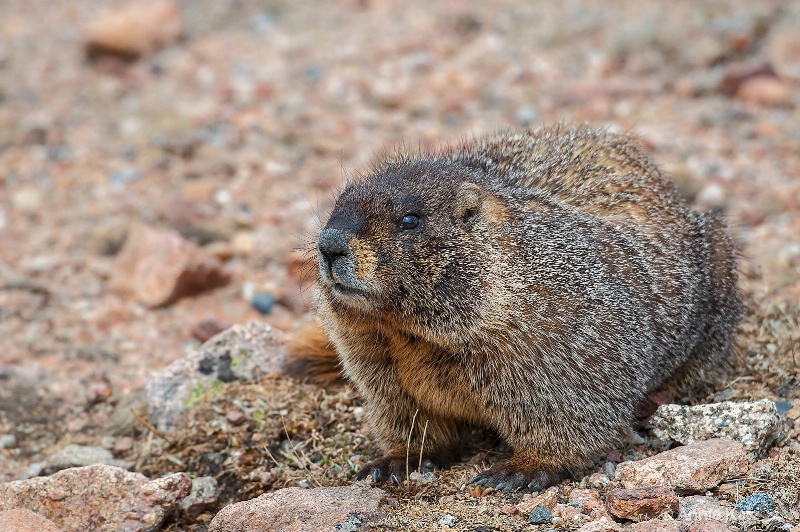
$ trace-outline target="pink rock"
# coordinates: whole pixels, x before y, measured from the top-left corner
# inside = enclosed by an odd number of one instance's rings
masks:
[[[166,306],[185,296],[191,295],[227,284],[231,278],[221,262],[201,248],[186,240],[173,230],[157,229],[143,225],[136,225],[131,230],[125,245],[115,259],[110,284],[110,289],[131,295],[138,301],[151,308]]]
[[[34,512],[24,509],[10,509],[12,510],[0,511],[0,529],[4,532],[29,532],[34,530],[38,532],[59,532],[59,528],[51,521]]]
[[[253,532],[265,530],[281,530],[285,532],[298,532],[312,530],[332,530],[342,528],[336,526],[348,523],[353,524],[347,529],[354,529],[372,520],[379,519],[382,515],[380,508],[389,498],[383,490],[360,483],[350,486],[312,489],[288,488],[265,494],[251,500],[230,505],[224,508],[213,518],[208,532],[221,532],[233,530],[240,532]]]
[[[548,490],[536,496],[529,498],[525,498],[519,503],[516,506],[521,514],[528,515],[536,508],[542,505],[552,512],[556,506],[557,500],[557,488],[549,488]]]
[[[639,522],[655,518],[665,514],[676,515],[679,509],[679,499],[673,491],[657,486],[644,488],[630,489],[616,489],[609,492],[606,497],[606,507],[613,516],[620,518]]]
[[[94,465],[86,467],[67,469],[48,477],[39,477],[7,483],[0,486],[0,510],[25,509],[35,512],[55,523],[58,528],[64,531],[83,531],[87,530],[106,531],[124,530],[128,531],[151,530],[158,528],[165,518],[191,490],[192,481],[186,474],[180,473],[150,481],[145,475],[129,472],[117,467],[104,465]]]
[[[775,77],[759,76],[744,81],[739,88],[736,94],[737,98],[747,103],[771,107],[794,107],[791,88],[785,80]]]
[[[181,15],[178,7],[174,2],[167,0],[141,0],[121,4],[119,7],[101,12],[88,26],[86,32],[86,48],[89,55],[106,53],[129,58],[135,58],[149,54],[169,43],[174,41],[181,35],[183,26]]]
[[[604,506],[601,501],[597,490],[593,489],[587,489],[577,488],[572,490],[569,496],[569,502],[572,504],[578,505],[584,514],[590,514],[595,510]]]
[[[725,438],[697,442],[670,450],[640,461],[620,464],[617,469],[617,477],[626,489],[653,486],[661,486],[681,492],[700,492],[710,489],[727,480],[748,473],[748,460],[742,444]]]
[[[628,530],[631,532],[685,532],[685,526],[681,523],[669,520],[651,520],[633,524]]]
[[[608,517],[603,517],[595,521],[584,524],[577,532],[622,532],[623,527]]]
[[[701,521],[693,524],[689,527],[688,532],[732,532],[735,530],[727,525],[719,521],[711,519],[704,519]]]
[[[769,59],[771,64],[779,75],[783,77],[795,80],[800,80],[800,35],[797,30],[797,26],[787,22],[783,27],[779,27],[772,30],[767,46]]]

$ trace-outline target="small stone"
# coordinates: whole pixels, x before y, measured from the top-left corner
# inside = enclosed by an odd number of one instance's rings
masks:
[[[787,22],[782,25],[774,28],[771,30],[767,45],[767,50],[771,65],[780,76],[790,79],[796,80],[800,80],[800,34],[798,34],[796,23]]]
[[[0,436],[0,449],[9,449],[17,447],[17,437],[13,434],[4,434]]]
[[[589,489],[577,488],[572,490],[569,496],[569,503],[575,505],[580,508],[583,513],[589,514],[595,509],[603,507],[598,491],[594,489]]]
[[[793,407],[792,403],[786,400],[782,400],[775,403],[776,410],[779,415],[785,417],[787,414]]]
[[[216,335],[226,330],[232,326],[228,323],[215,318],[208,318],[196,323],[191,329],[191,336],[202,342],[206,342]]]
[[[531,498],[524,498],[523,501],[516,505],[520,513],[525,514],[529,514],[539,506],[543,506],[552,512],[556,505],[557,501],[557,490],[552,487],[542,493]]]
[[[601,517],[600,519],[584,524],[577,532],[622,532],[623,528],[608,517]]]
[[[743,444],[724,438],[697,442],[683,447],[679,447],[639,461],[620,464],[617,470],[617,477],[625,488],[638,488],[650,486],[660,486],[682,492],[703,492],[712,488],[727,480],[746,474],[748,470],[748,461]]]
[[[231,239],[230,247],[233,254],[240,256],[250,256],[256,251],[256,241],[252,232],[246,231],[241,231],[236,233],[235,233]]]
[[[88,466],[96,464],[104,464],[119,467],[125,469],[131,469],[134,464],[124,461],[115,459],[110,451],[102,447],[86,446],[74,444],[69,444],[51,456],[48,461],[49,468],[56,471],[74,467]]]
[[[229,410],[226,414],[226,418],[229,423],[234,426],[240,425],[246,420],[246,416],[242,412],[238,410]]]
[[[221,262],[201,248],[185,239],[173,230],[157,229],[139,224],[132,228],[123,248],[115,258],[110,284],[112,290],[131,295],[141,303],[151,308],[167,306],[181,298],[224,285],[230,281],[230,275],[224,268]]]
[[[514,505],[510,504],[507,504],[502,506],[499,510],[501,514],[506,515],[516,515],[520,513],[518,508]]]
[[[127,184],[135,181],[142,177],[142,172],[136,169],[127,169],[116,173],[111,176],[111,181],[115,186],[120,187]]]
[[[714,519],[702,519],[701,521],[692,524],[689,528],[687,532],[732,532],[735,530],[722,522]]]
[[[27,509],[10,509],[12,510],[0,511],[0,530],[4,532],[29,532],[34,530],[38,532],[59,532],[59,527],[53,522],[39,514]]]
[[[36,462],[28,465],[25,470],[23,474],[23,479],[28,479],[36,477],[43,475],[45,470],[47,467],[48,463],[43,461],[41,462]]]
[[[586,485],[590,488],[598,488],[606,486],[610,481],[610,479],[606,473],[595,473],[586,478]],[[613,479],[613,475],[611,478]]]
[[[557,504],[556,508],[554,513],[560,516],[566,521],[571,522],[577,515],[581,514],[581,509],[578,508],[572,505],[565,505]]]
[[[684,528],[683,524],[670,520],[652,520],[635,523],[628,529],[631,532],[684,532]]]
[[[213,510],[219,495],[218,483],[214,477],[198,477],[192,480],[192,489],[190,494],[180,502],[179,506],[184,513],[190,516],[196,516],[206,511]]]
[[[722,506],[720,502],[712,497],[698,495],[694,496],[682,497],[680,501],[680,510],[677,519],[682,522],[691,523],[696,523],[706,520],[712,520],[721,522],[739,528],[747,529],[747,526],[756,522],[755,520],[749,519],[746,514],[735,508]]]
[[[439,527],[453,527],[457,524],[457,519],[455,516],[448,514],[443,515],[438,522]]]
[[[257,293],[252,297],[251,302],[252,306],[259,312],[265,315],[270,313],[276,302],[276,298],[272,294],[266,293]]]
[[[744,81],[736,94],[737,98],[747,103],[769,107],[778,107],[789,108],[794,107],[791,88],[786,81],[778,78],[765,76],[759,76]]]
[[[104,11],[91,22],[86,31],[86,51],[91,58],[103,54],[109,54],[131,59],[150,54],[165,45],[176,40],[181,34],[183,25],[179,8],[174,2],[167,0],[143,0],[124,3],[114,9]]]
[[[698,441],[716,438],[728,438],[742,443],[746,451],[756,456],[762,454],[770,443],[775,439],[781,425],[775,403],[767,399],[754,402],[725,402],[693,406],[686,406],[673,404],[660,406],[650,422],[655,435],[663,441],[673,440],[686,445]]]
[[[341,525],[356,515],[361,524],[356,529],[384,517],[381,508],[388,500],[388,496],[383,490],[369,486],[364,483],[349,486],[310,489],[294,488],[286,488],[264,494],[254,499],[229,505],[221,510],[214,518],[208,528],[209,532],[220,532],[234,530],[241,532],[251,532],[280,529],[289,532],[299,532],[309,530],[327,530],[342,529]]]
[[[665,513],[671,515],[677,514],[679,507],[679,499],[675,493],[662,487],[647,487],[649,488],[625,489],[616,489],[609,492],[606,498],[606,507],[612,516],[638,522],[652,519],[660,516]]]
[[[772,512],[775,508],[776,504],[774,498],[769,494],[765,492],[756,492],[740,501],[736,506],[737,509],[743,511],[752,511],[765,514]]]
[[[539,506],[532,511],[529,516],[529,522],[532,524],[540,524],[549,523],[553,520],[553,515],[551,511],[547,508],[543,506]]]
[[[128,436],[124,436],[116,439],[113,444],[112,448],[115,452],[122,453],[128,452],[132,450],[133,446],[133,438]]]

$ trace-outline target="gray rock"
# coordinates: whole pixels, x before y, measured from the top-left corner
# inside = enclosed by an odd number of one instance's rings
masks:
[[[448,514],[443,515],[438,522],[439,527],[453,527],[457,524],[457,519],[455,516]]]
[[[765,514],[772,512],[775,508],[776,504],[774,498],[769,494],[765,492],[755,492],[741,501],[736,505],[736,509],[743,511],[752,511]]]
[[[16,481],[0,485],[0,511],[19,509],[29,510],[53,522],[61,531],[150,531],[157,530],[166,517],[191,490],[192,481],[185,473],[179,473],[151,481],[143,475],[107,465],[95,465],[86,467],[66,469],[51,476]]]
[[[119,467],[128,470],[132,468],[132,463],[115,459],[110,451],[102,447],[85,446],[73,444],[69,444],[49,457],[48,462],[49,470],[54,471],[58,471],[69,468],[87,466],[98,464],[104,464]]]
[[[362,527],[383,517],[382,506],[388,501],[388,496],[383,490],[371,487],[362,482],[351,486],[309,489],[287,488],[265,494],[251,500],[230,505],[224,508],[215,516],[210,525],[209,532],[225,532],[233,530],[240,532],[253,532],[265,530],[281,530],[285,532],[298,532],[310,530],[355,530],[351,527]]]
[[[190,516],[195,516],[213,508],[219,495],[219,488],[216,479],[212,477],[198,477],[192,480],[192,488],[191,493],[180,502],[180,510]]]
[[[15,434],[4,434],[0,436],[0,449],[9,449],[17,447],[17,440]]]
[[[724,506],[717,500],[712,497],[696,495],[681,498],[680,503],[680,508],[677,520],[687,523],[694,523],[706,520],[711,520],[720,522],[738,529],[751,530],[758,522],[758,520],[747,514],[737,509]]]
[[[160,430],[167,432],[177,429],[185,420],[185,415],[192,406],[227,382],[240,381],[254,382],[266,375],[279,373],[285,358],[285,349],[282,335],[265,323],[252,321],[247,323],[234,326],[213,337],[198,349],[151,376],[146,387],[146,398],[148,413],[154,425]]]
[[[539,506],[530,513],[529,520],[530,524],[538,524],[549,523],[553,519],[553,515],[549,509],[543,506]]]
[[[725,402],[693,406],[671,405],[661,405],[650,422],[657,437],[664,441],[674,440],[686,445],[699,441],[725,437],[742,443],[746,451],[753,457],[761,455],[776,438],[781,424],[775,404],[767,399],[754,402]]]

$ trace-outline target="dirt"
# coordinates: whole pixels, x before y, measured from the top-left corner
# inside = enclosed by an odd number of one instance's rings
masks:
[[[787,58],[773,53],[776,41],[800,29],[798,6],[787,0],[652,4],[630,0],[602,4],[572,0],[555,3],[451,1],[446,2],[345,0],[308,4],[276,0],[180,1],[185,37],[139,60],[85,57],[85,28],[109,2],[86,0],[9,0],[0,6],[0,243],[0,436],[13,435],[17,444],[0,450],[0,482],[24,477],[29,467],[68,443],[104,444],[150,477],[177,470],[217,477],[223,487],[220,505],[283,487],[347,484],[357,464],[378,452],[361,418],[359,399],[349,387],[321,388],[284,379],[227,388],[194,409],[189,426],[164,438],[148,429],[131,413],[141,411],[141,391],[150,374],[200,344],[192,334],[204,320],[231,324],[259,318],[289,332],[308,319],[312,291],[301,283],[295,250],[309,245],[344,178],[362,170],[376,154],[399,144],[433,146],[501,129],[519,129],[559,121],[592,124],[639,135],[651,154],[699,208],[722,208],[742,249],[742,284],[751,310],[740,331],[741,358],[729,382],[690,401],[767,398],[800,407],[800,238],[800,80],[792,78]],[[234,281],[225,287],[152,310],[107,287],[114,258],[134,222],[172,228],[226,261]],[[438,475],[436,484],[401,489],[391,526],[435,526],[425,521],[444,496],[456,496],[464,511],[461,522],[506,529],[509,519],[459,490],[479,466],[465,462]],[[768,458],[723,495],[735,500],[763,488],[778,497],[780,515],[797,524],[800,425],[788,419],[784,434]],[[264,317],[249,303],[252,292],[272,294],[279,303]],[[210,514],[169,526],[202,530]],[[489,448],[478,435],[465,460]],[[235,427],[225,417],[233,409],[246,415]],[[132,449],[119,443],[133,436]]]

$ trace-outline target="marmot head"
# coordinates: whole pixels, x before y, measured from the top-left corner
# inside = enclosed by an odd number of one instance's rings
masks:
[[[504,203],[487,189],[481,170],[448,161],[414,160],[402,159],[387,164],[371,175],[350,183],[338,198],[328,221],[318,237],[319,274],[322,298],[338,313],[359,313],[370,319],[391,321],[395,328],[436,343],[446,341],[451,344],[453,335],[476,319],[475,310],[480,304],[487,286],[487,274],[491,267],[491,236],[504,217]]]

